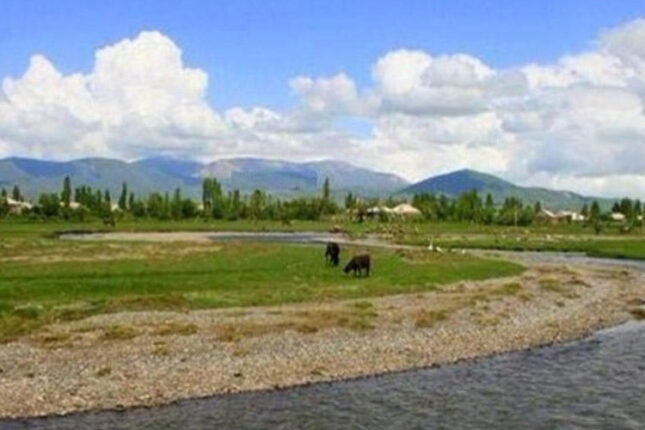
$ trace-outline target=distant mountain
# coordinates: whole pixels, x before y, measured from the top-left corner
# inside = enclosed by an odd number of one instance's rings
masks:
[[[327,176],[335,191],[354,191],[368,195],[386,195],[395,192],[408,185],[406,181],[395,175],[377,172],[368,169],[357,167],[345,162],[335,161],[324,161],[300,163],[252,158],[220,159],[204,166],[200,172],[200,176],[212,176],[218,178],[227,188],[238,188],[242,190],[266,189],[274,192],[305,193],[320,189]]]
[[[351,191],[370,196],[385,196],[395,192],[409,184],[398,176],[378,172],[337,161],[326,161],[301,163],[255,158],[238,158],[218,160],[208,164],[167,158],[150,158],[130,163],[114,159],[90,158],[61,162],[20,158],[0,159],[0,187],[10,188],[16,183],[27,196],[33,198],[42,192],[60,190],[65,176],[70,176],[73,186],[89,185],[94,188],[109,189],[114,194],[119,193],[123,182],[127,183],[130,189],[138,194],[147,194],[154,191],[171,191],[178,187],[188,196],[197,197],[201,195],[200,185],[203,177],[209,176],[216,177],[226,189],[239,189],[244,192],[251,192],[255,189],[261,189],[279,196],[305,195],[318,192],[325,178],[329,176],[333,192],[338,194]]]
[[[412,194],[426,192],[455,196],[468,191],[477,190],[480,195],[491,193],[496,203],[501,203],[506,197],[517,197],[528,203],[534,203],[538,201],[545,207],[552,209],[578,209],[585,203],[597,200],[603,207],[607,207],[613,203],[614,199],[588,197],[568,191],[559,191],[536,187],[524,187],[516,185],[492,175],[468,169],[464,169],[441,175],[431,177],[411,185],[402,190],[401,194]]]

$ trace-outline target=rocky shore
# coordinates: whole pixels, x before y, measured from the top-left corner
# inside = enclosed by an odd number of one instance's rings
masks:
[[[75,322],[50,326],[40,332],[11,343],[0,345],[0,418],[63,414],[81,410],[157,405],[179,399],[250,390],[267,389],[321,381],[328,381],[446,363],[582,337],[593,331],[628,319],[645,295],[645,277],[642,273],[621,268],[550,265],[531,266],[522,276],[481,282],[466,282],[440,287],[433,292],[348,301],[289,305],[271,307],[178,312],[143,312],[102,315]]]

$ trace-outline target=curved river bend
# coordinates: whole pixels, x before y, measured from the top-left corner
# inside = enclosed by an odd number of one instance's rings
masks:
[[[633,322],[597,333],[583,340],[430,369],[420,369],[342,382],[323,383],[277,391],[246,393],[183,401],[161,407],[84,413],[61,417],[0,422],[1,429],[184,429],[357,429],[481,429],[490,428],[535,429],[642,429],[645,425],[645,324]],[[584,257],[543,254],[533,257],[527,254],[521,257],[556,262],[568,261],[596,264],[622,264],[626,263]],[[628,263],[644,269],[643,263]]]

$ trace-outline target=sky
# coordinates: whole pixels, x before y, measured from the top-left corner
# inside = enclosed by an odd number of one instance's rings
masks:
[[[536,185],[604,196],[629,195],[645,198],[645,0],[515,1],[268,1],[72,1],[2,0],[0,18],[0,157],[19,156],[64,160],[90,156],[114,157],[129,160],[160,155],[205,161],[223,157],[256,156],[294,160],[335,159],[398,174],[411,181],[462,168],[482,170],[525,185]]]

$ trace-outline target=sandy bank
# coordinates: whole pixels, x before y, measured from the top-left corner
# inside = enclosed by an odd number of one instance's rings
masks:
[[[432,292],[353,301],[291,305],[272,307],[183,312],[144,312],[103,315],[76,322],[52,326],[45,331],[0,347],[0,417],[34,416],[92,409],[162,404],[177,399],[346,378],[432,365],[576,338],[629,318],[628,312],[645,294],[645,275],[619,268],[570,267],[546,265],[532,267],[520,277],[478,282],[465,282],[444,287]]]

